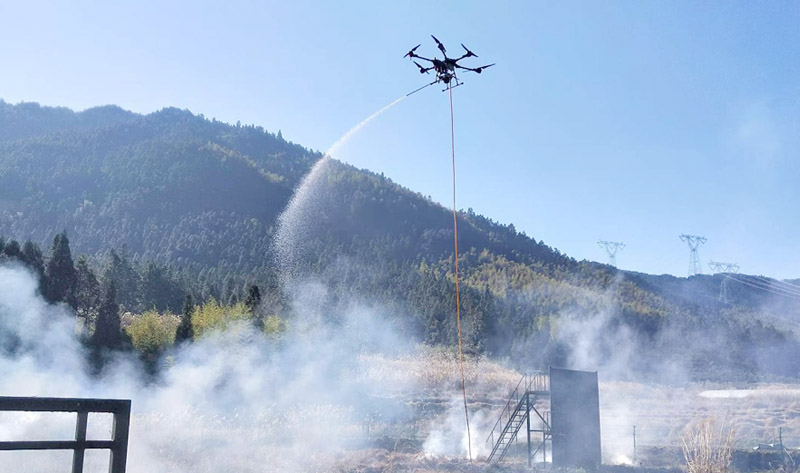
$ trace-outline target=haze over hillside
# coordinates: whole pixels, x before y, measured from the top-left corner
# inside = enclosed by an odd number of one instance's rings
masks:
[[[55,235],[65,229],[76,253],[87,253],[95,266],[102,265],[111,249],[142,265],[152,261],[166,268],[201,300],[230,296],[255,282],[280,299],[280,283],[274,247],[277,220],[303,177],[322,155],[255,126],[226,124],[171,107],[148,115],[134,114],[110,105],[79,112],[27,104],[11,105],[0,101],[0,238],[32,241],[46,248]],[[464,282],[465,331],[469,349],[529,365],[566,364],[593,370],[602,365],[619,377],[662,369],[702,378],[796,377],[800,371],[785,355],[800,353],[793,331],[800,316],[798,299],[729,280],[729,304],[718,300],[723,275],[680,278],[624,272],[600,263],[577,261],[538,240],[469,210],[459,213],[461,260]],[[387,309],[410,333],[429,344],[453,344],[452,216],[438,204],[379,175],[333,161],[316,187],[306,218],[309,222],[292,265],[296,277],[315,278],[339,294],[364,294]]]

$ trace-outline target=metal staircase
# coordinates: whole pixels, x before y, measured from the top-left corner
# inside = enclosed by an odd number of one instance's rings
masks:
[[[546,443],[550,436],[549,411],[542,415],[536,407],[536,402],[543,398],[549,398],[549,381],[548,376],[541,374],[524,375],[514,389],[486,441],[493,448],[486,461],[502,461],[525,424],[528,446],[528,463],[531,464],[533,455],[546,448]],[[542,440],[532,452],[531,437],[531,432],[541,432]],[[531,429],[531,412],[534,412],[540,421],[541,429]]]

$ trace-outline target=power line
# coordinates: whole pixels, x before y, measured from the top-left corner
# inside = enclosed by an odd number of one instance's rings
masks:
[[[729,278],[742,284],[774,294],[791,298],[794,298],[794,296],[791,296],[784,293],[777,292],[763,286],[758,285],[747,281],[726,275]],[[800,300],[800,298],[797,299]]]
[[[616,267],[616,256],[617,252],[621,251],[626,247],[625,243],[621,242],[614,242],[601,240],[597,242],[600,247],[605,249],[608,255],[609,265]]]
[[[769,283],[773,285],[780,286],[785,288],[796,292],[800,295],[800,286],[776,279],[766,278],[762,276],[750,276],[762,280]]]
[[[707,239],[702,236],[683,234],[679,236],[681,240],[687,243],[690,249],[689,262],[689,268],[688,275],[691,276],[703,273],[697,249],[700,245],[706,243]]]
[[[778,286],[772,285],[769,281],[765,281],[751,276],[742,276],[747,280],[752,283],[772,290],[778,292],[796,296],[800,297],[800,292],[792,289],[788,289]]]
[[[727,274],[726,277],[745,285],[771,293],[777,295],[789,298],[795,300],[800,301],[800,296],[789,293],[778,292],[767,287],[760,285],[754,283],[744,279],[740,279],[729,274]]]
[[[784,294],[792,296],[796,296],[800,297],[800,293],[782,288],[780,287],[776,287],[757,279],[752,279],[752,277],[742,275],[743,279],[747,281],[751,284],[761,287],[780,294]]]

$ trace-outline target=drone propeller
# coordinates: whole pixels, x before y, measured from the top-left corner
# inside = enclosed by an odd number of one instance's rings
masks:
[[[405,55],[402,57],[409,57],[411,58],[415,56],[415,51],[422,45],[420,44],[419,44],[413,48]]]
[[[462,43],[461,44],[462,48],[466,51],[466,55],[463,57],[478,57],[476,54],[471,51]]]
[[[431,35],[435,42],[437,43],[438,47],[443,54],[446,54],[446,50],[444,46],[435,36]]]
[[[479,74],[485,69],[495,65],[495,63],[493,63],[491,64],[472,69],[475,72]]]

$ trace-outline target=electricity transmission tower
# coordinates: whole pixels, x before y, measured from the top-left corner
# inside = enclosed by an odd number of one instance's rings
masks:
[[[700,245],[705,243],[707,240],[705,237],[701,236],[682,234],[680,235],[680,239],[688,244],[690,250],[688,275],[691,276],[703,273],[702,268],[698,254],[697,249]]]
[[[728,263],[709,261],[708,265],[712,272],[717,273],[727,273],[736,274],[739,270],[739,265],[734,263]],[[727,275],[723,274],[720,290],[719,300],[724,303],[728,303],[727,282],[729,278]]]
[[[616,267],[616,254],[620,251],[625,248],[626,245],[622,242],[618,242],[606,241],[601,240],[597,242],[600,247],[605,249],[608,255],[609,259],[609,265]]]

